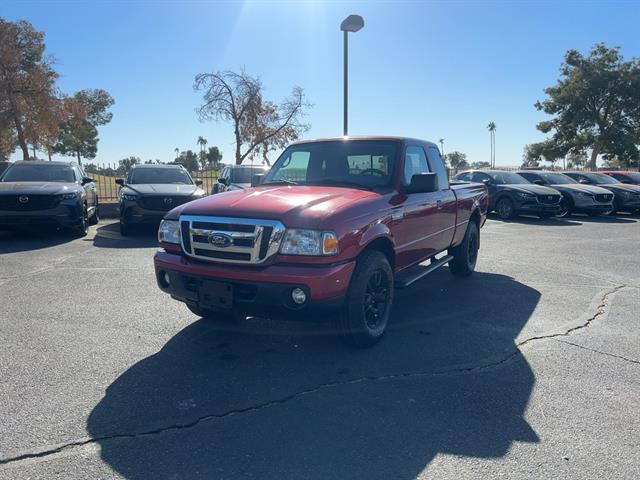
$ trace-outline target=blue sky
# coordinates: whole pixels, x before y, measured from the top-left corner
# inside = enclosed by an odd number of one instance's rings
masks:
[[[97,162],[114,162],[129,155],[171,161],[175,148],[198,150],[196,139],[200,134],[223,151],[225,161],[232,161],[234,148],[230,124],[198,121],[195,112],[201,96],[193,90],[193,78],[198,72],[243,69],[262,78],[267,99],[280,100],[296,85],[303,87],[312,106],[307,117],[312,126],[307,138],[342,134],[342,40],[339,24],[346,15],[356,12],[365,18],[365,29],[350,36],[350,134],[380,133],[413,136],[434,141],[445,138],[444,151],[464,151],[471,161],[488,160],[490,147],[487,122],[496,122],[496,162],[503,165],[519,165],[524,144],[543,139],[534,124],[546,117],[534,109],[533,102],[544,97],[543,89],[555,83],[564,52],[572,47],[586,52],[598,41],[621,47],[625,58],[640,56],[640,4],[637,0],[600,2],[510,1],[451,1],[447,2],[389,1],[344,2],[330,1],[244,1],[224,2],[112,1],[4,1],[0,6],[0,16],[10,20],[27,19],[46,34],[47,52],[56,56],[60,89],[68,94],[83,88],[105,88],[116,98],[112,123],[101,128]]]

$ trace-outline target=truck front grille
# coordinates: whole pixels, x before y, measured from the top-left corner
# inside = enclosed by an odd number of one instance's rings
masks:
[[[56,207],[62,198],[56,195],[39,195],[23,194],[17,195],[13,194],[7,195],[0,195],[0,210],[15,211],[31,211],[51,209]]]
[[[183,215],[180,219],[182,249],[186,255],[190,257],[213,262],[254,265],[262,264],[273,258],[278,251],[285,229],[284,225],[278,221],[271,220]]]

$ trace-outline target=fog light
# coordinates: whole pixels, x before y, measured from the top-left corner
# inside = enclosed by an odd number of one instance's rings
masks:
[[[163,277],[165,283],[168,287],[170,284],[170,277],[168,273],[166,272],[164,272]]]
[[[293,288],[291,295],[294,302],[299,305],[303,304],[306,300],[306,296],[305,292],[301,289],[299,288],[295,288],[294,290]]]

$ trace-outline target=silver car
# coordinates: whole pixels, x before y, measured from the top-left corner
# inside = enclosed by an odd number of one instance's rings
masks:
[[[223,168],[217,181],[213,186],[211,194],[214,194],[222,192],[247,188],[251,186],[253,176],[259,174],[266,174],[269,170],[269,166],[255,165],[228,165]]]
[[[561,203],[562,210],[560,216],[565,216],[575,213],[584,213],[593,216],[610,214],[614,209],[614,196],[609,190],[595,186],[581,184],[570,177],[561,173],[538,171],[521,171],[517,173],[533,183],[551,187],[560,192],[563,196]]]

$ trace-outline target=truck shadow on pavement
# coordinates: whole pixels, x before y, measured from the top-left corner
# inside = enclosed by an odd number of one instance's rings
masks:
[[[532,314],[540,298],[539,292],[506,276],[479,272],[467,279],[453,279],[445,269],[397,294],[393,327],[379,344],[368,350],[354,350],[315,326],[274,323],[267,320],[248,320],[246,327],[235,331],[199,320],[190,324],[171,339],[160,351],[130,367],[108,387],[103,398],[94,408],[87,422],[88,433],[100,443],[102,459],[127,479],[318,478],[415,479],[438,454],[491,458],[504,456],[513,442],[537,442],[539,438],[523,417],[535,380],[532,370],[513,342]]]
[[[129,236],[121,236],[119,229],[119,222],[100,225],[92,241],[95,247],[104,248],[152,248],[158,246],[158,241],[157,237],[158,227],[154,225],[147,225],[141,226],[133,230]]]

